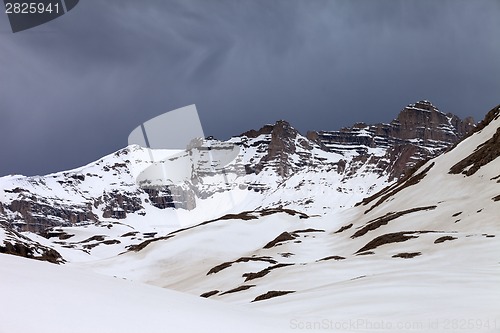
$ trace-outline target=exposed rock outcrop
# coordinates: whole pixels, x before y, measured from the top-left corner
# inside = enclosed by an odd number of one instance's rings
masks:
[[[286,177],[295,170],[294,165],[290,163],[289,157],[296,152],[296,148],[295,139],[297,138],[298,132],[287,122],[283,120],[280,120],[273,126],[270,135],[270,140],[267,149],[267,153],[257,164],[255,168],[258,172],[267,166],[272,166],[281,177]],[[267,126],[258,131],[264,133],[268,131],[268,126]]]
[[[481,145],[470,155],[450,168],[450,174],[455,174],[462,173],[469,176],[477,172],[482,167],[500,156],[500,129],[499,127],[493,137]],[[488,113],[483,121],[478,126],[474,132],[482,130],[486,126],[494,120],[500,118],[500,106],[497,106]]]
[[[61,255],[56,250],[42,245],[30,239],[18,232],[14,230],[4,222],[0,221],[0,234],[4,235],[3,239],[0,239],[0,253],[14,255],[37,260],[46,261],[57,264],[63,263],[64,261]]]
[[[83,222],[97,222],[97,217],[92,211],[91,203],[85,204],[81,204],[59,201],[50,203],[43,198],[33,197],[22,197],[17,200],[13,200],[7,207],[11,212],[16,214],[21,218],[20,222],[12,221],[12,224],[22,231],[40,232],[44,230],[48,227],[57,226],[61,225],[66,226]]]
[[[141,199],[136,195],[139,193],[124,192],[120,192],[115,190],[115,191],[103,193],[102,200],[105,204],[105,208],[103,210],[103,217],[106,218],[125,219],[128,213],[133,213],[143,209],[142,203]]]
[[[451,113],[445,114],[441,112],[430,102],[425,100],[406,106],[390,124],[383,124],[368,125],[364,123],[358,123],[351,127],[335,131],[309,132],[307,138],[319,142],[329,151],[345,154],[350,150],[360,155],[356,159],[363,164],[367,162],[374,166],[375,171],[381,173],[390,173],[390,179],[398,179],[405,175],[405,172],[419,162],[436,156],[464,138],[467,134],[475,128],[474,120],[470,117],[463,120]],[[350,173],[355,174],[359,168],[351,168]],[[385,149],[381,154],[377,149]]]

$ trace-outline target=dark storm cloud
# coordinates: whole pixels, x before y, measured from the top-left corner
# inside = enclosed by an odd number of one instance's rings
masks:
[[[206,134],[225,138],[279,119],[287,119],[302,131],[310,129],[336,129],[357,121],[388,122],[407,104],[423,98],[429,99],[444,111],[480,119],[489,108],[500,102],[500,40],[497,36],[500,29],[500,1],[424,0],[377,1],[367,0],[178,0],[174,1],[84,0],[70,13],[45,25],[17,34],[10,34],[6,16],[0,16],[0,139],[3,144],[0,162],[0,175],[11,173],[39,174],[80,166],[126,145],[129,132],[141,122],[175,108],[196,102]]]

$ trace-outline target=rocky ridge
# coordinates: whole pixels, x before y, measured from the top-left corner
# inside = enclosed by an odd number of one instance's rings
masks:
[[[471,119],[462,120],[450,114],[441,113],[429,101],[422,101],[408,106],[389,124],[366,125],[360,124],[334,132],[310,132],[304,137],[287,122],[282,120],[257,130],[252,130],[224,142],[212,139],[201,140],[175,159],[194,159],[189,179],[177,184],[158,186],[137,183],[138,170],[167,163],[168,159],[157,158],[155,162],[151,160],[149,150],[136,146],[130,146],[82,168],[45,176],[27,177],[17,176],[0,178],[0,216],[6,225],[16,230],[43,233],[49,228],[122,221],[130,217],[144,218],[174,209],[196,210],[216,194],[229,194],[229,199],[235,202],[229,209],[214,212],[212,218],[245,210],[294,205],[309,213],[320,213],[325,210],[352,206],[366,196],[405,175],[406,170],[420,161],[436,156],[462,138],[474,125]],[[216,151],[229,151],[235,147],[239,149],[234,159],[219,169],[212,164]],[[286,191],[302,191],[304,197],[299,200],[284,200]],[[237,203],[233,192],[244,198]]]
[[[325,150],[345,154],[349,149],[358,152],[356,160],[360,162],[358,166],[368,163],[374,166],[374,171],[380,173],[388,173],[391,180],[397,179],[405,175],[406,171],[410,169],[420,161],[435,157],[466,136],[475,126],[473,118],[469,116],[463,120],[451,113],[445,114],[439,111],[431,102],[425,100],[406,106],[391,123],[370,125],[363,123],[358,123],[351,127],[335,131],[308,132],[307,137],[322,145]],[[382,157],[369,153],[368,148],[381,148],[387,151]],[[350,169],[349,174],[355,174],[359,169],[354,162],[354,167]]]

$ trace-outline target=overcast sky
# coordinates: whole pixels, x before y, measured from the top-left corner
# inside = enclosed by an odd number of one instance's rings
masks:
[[[390,122],[405,105],[421,99],[430,99],[442,112],[452,112],[463,118],[471,114],[478,121],[494,106],[500,103],[500,1],[496,0],[387,0],[139,0],[80,0],[79,5],[66,15],[34,29],[12,34],[6,14],[0,13],[0,176],[12,173],[29,175],[44,174],[81,166],[126,146],[129,132],[142,122],[172,109],[196,103],[205,134],[224,139],[281,119],[286,119],[303,133],[309,130],[332,130],[358,122]]]

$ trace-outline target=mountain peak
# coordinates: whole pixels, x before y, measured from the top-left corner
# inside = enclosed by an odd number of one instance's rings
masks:
[[[442,112],[428,100],[423,100],[407,106],[401,111],[397,117],[391,124],[393,128],[391,135],[404,139],[420,139],[426,141],[431,140],[452,143],[462,138],[475,127],[474,122],[471,117],[462,120],[458,117],[450,113],[446,114]]]
[[[239,135],[239,137],[244,136],[248,138],[256,138],[261,135],[268,135],[273,133],[273,131],[275,135],[280,135],[288,132],[288,133],[292,134],[297,132],[290,124],[290,123],[285,120],[278,120],[273,124],[267,124],[262,127],[258,130],[252,129],[243,133]]]
[[[300,136],[299,132],[286,121],[284,120],[278,120],[272,125],[268,124],[257,130],[250,130],[240,135],[245,136],[249,139],[255,140],[254,145],[262,145],[263,149],[266,153],[255,167],[252,168],[256,173],[260,173],[266,166],[272,166],[281,177],[287,176],[294,169],[289,160],[290,156],[296,153],[296,140],[298,136]],[[308,140],[304,138],[301,142]],[[309,145],[305,144],[307,149]]]
[[[428,100],[420,100],[420,101],[408,105],[405,109],[410,108],[417,110],[433,112],[440,112],[437,107],[432,104],[433,103]]]
[[[331,131],[309,132],[307,137],[317,143],[326,150],[345,155],[355,151],[362,160],[370,161],[379,170],[383,173],[389,172],[391,179],[396,179],[404,175],[405,171],[412,167],[418,162],[435,156],[442,152],[465,137],[475,126],[473,119],[469,118],[462,120],[457,116],[450,113],[446,114],[442,112],[428,100],[423,100],[407,105],[391,123],[381,123],[370,125],[363,123],[357,123],[351,127],[343,128],[339,131]],[[385,154],[380,155],[378,149],[385,150]],[[353,175],[358,171],[352,170]]]

